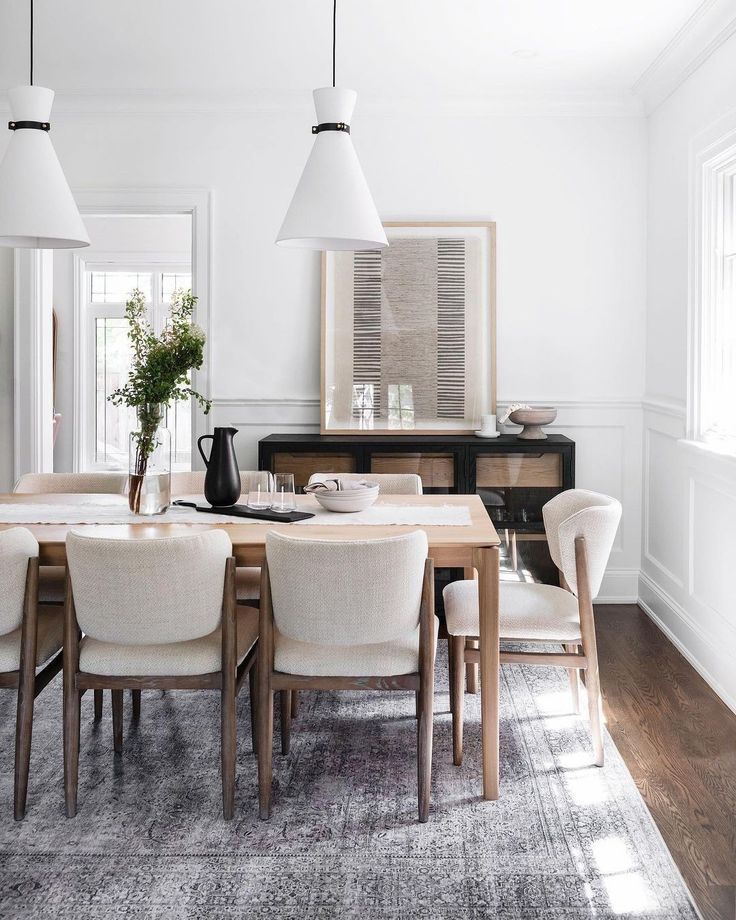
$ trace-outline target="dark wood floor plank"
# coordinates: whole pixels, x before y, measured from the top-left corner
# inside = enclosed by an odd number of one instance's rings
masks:
[[[653,623],[636,605],[608,605],[597,608],[596,619],[602,688],[607,725],[705,920],[736,920],[736,717]]]

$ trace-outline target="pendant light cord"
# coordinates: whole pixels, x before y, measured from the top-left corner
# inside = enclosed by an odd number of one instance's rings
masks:
[[[30,0],[30,85],[33,86],[34,53],[34,0]]]
[[[333,36],[332,59],[332,83],[333,89],[336,85],[336,78],[335,80],[336,72],[336,20],[337,0],[333,0]]]

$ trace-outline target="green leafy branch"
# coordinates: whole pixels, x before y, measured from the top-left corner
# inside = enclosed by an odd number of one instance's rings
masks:
[[[128,335],[133,348],[133,360],[127,383],[113,392],[109,398],[113,404],[140,407],[150,404],[166,404],[191,397],[195,399],[207,415],[212,403],[190,386],[190,372],[201,368],[204,358],[205,336],[203,330],[191,321],[197,299],[190,290],[179,289],[172,295],[169,321],[160,336],[156,336],[148,320],[145,297],[141,289],[135,289],[126,304],[125,315],[129,325]]]

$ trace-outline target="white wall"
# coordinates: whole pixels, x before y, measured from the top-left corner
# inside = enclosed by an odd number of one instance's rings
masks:
[[[736,593],[732,573],[736,550],[736,461],[719,457],[684,443],[687,433],[689,234],[698,230],[688,226],[689,188],[694,173],[692,158],[700,143],[698,137],[736,105],[736,37],[731,37],[650,116],[648,154],[648,290],[644,459],[644,520],[642,574],[639,593],[647,609],[732,708],[736,708]]]
[[[515,114],[508,111],[429,112],[361,110],[359,101],[352,134],[380,212],[385,219],[496,219],[498,228],[498,401],[536,401],[560,406],[558,429],[578,441],[578,485],[608,491],[624,500],[624,521],[603,593],[612,600],[636,597],[640,550],[641,413],[644,373],[646,131],[644,117],[609,107],[593,114],[573,114],[572,107]],[[142,96],[134,108],[106,114],[69,100],[54,118],[54,142],[73,188],[192,187],[213,189],[212,395],[215,401],[213,424],[236,424],[241,465],[253,466],[257,439],[272,431],[317,430],[319,382],[319,255],[279,248],[272,244],[312,142],[309,109],[270,107],[266,98],[256,111],[240,105],[171,112],[155,101],[148,112]]]

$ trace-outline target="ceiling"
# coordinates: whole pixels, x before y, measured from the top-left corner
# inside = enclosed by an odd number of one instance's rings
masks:
[[[366,93],[420,98],[430,96],[462,97],[508,92],[628,91],[698,8],[700,0],[430,0],[338,0],[338,82]],[[35,0],[36,40],[36,82],[66,92],[163,91],[298,93],[330,82],[332,0]],[[0,0],[0,90],[28,81],[28,0]]]

